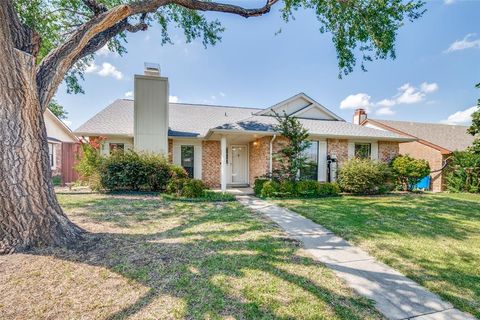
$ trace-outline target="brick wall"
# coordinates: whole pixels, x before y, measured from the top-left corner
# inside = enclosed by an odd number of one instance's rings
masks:
[[[211,188],[215,188],[220,187],[221,179],[221,160],[220,145],[220,141],[202,141],[202,179],[205,184]]]
[[[327,154],[330,155],[336,155],[339,168],[346,161],[348,160],[348,140],[342,139],[327,139]]]
[[[399,153],[399,143],[397,142],[385,141],[379,141],[378,144],[379,161],[386,163],[390,163]]]
[[[173,139],[168,139],[168,161],[171,163],[173,163]]]
[[[249,143],[249,182],[251,186],[253,186],[255,179],[268,173],[269,167],[269,144],[272,137],[265,137]]]
[[[399,146],[399,150],[400,154],[406,155],[407,154],[415,158],[427,160],[429,163],[431,170],[436,170],[441,168],[443,164],[444,157],[441,152],[435,149],[415,141],[416,142],[401,143]],[[437,192],[443,191],[444,187],[444,178],[442,172],[431,173],[431,185],[432,191]]]

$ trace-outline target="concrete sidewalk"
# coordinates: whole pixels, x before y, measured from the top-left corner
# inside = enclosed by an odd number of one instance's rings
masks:
[[[248,195],[237,195],[238,201],[247,207],[264,215],[276,223],[291,237],[301,241],[304,247],[311,255],[316,260],[323,263],[332,270],[359,294],[375,301],[376,308],[389,319],[447,320],[474,319],[474,317],[456,309],[449,303],[444,301],[439,297],[393,269],[378,261],[360,248],[351,245],[346,241],[319,225],[304,217],[289,210]]]

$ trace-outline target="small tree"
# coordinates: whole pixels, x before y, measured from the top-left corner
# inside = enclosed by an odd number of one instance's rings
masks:
[[[469,151],[474,152],[472,153],[480,154],[480,137],[476,136],[480,134],[480,99],[478,99],[477,102],[477,109],[472,115],[472,123],[470,127],[467,130],[468,133],[475,137],[473,144],[469,149]],[[480,83],[475,86],[480,89]]]
[[[415,159],[407,155],[401,155],[392,160],[391,164],[393,172],[397,179],[397,183],[401,186],[403,190],[407,190],[411,191],[423,178],[430,174],[430,168],[429,163],[425,160],[419,159]]]
[[[297,118],[289,116],[284,112],[283,116],[282,116],[275,112],[275,117],[278,123],[274,128],[275,131],[279,133],[288,140],[289,143],[283,148],[273,155],[278,164],[277,168],[273,172],[273,177],[277,180],[287,180],[294,181],[298,180],[301,171],[307,169],[310,165],[304,151],[310,147],[311,143],[308,139],[309,134]]]

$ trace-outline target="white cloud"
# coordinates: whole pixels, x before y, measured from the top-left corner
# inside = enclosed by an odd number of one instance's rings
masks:
[[[378,106],[385,107],[391,107],[395,105],[396,104],[395,100],[389,99],[384,99],[377,103]]]
[[[344,100],[341,101],[340,105],[340,109],[351,109],[364,108],[368,110],[372,105],[371,100],[371,96],[365,93],[360,93],[356,94],[347,96]]]
[[[394,115],[395,113],[396,112],[389,107],[383,107],[379,109],[376,112],[377,115]]]
[[[471,117],[473,113],[477,110],[477,106],[474,106],[462,111],[458,111],[452,114],[445,120],[441,121],[441,123],[448,124],[467,124],[471,122]]]
[[[420,87],[421,91],[423,91],[425,93],[431,93],[436,91],[440,88],[439,87],[437,83],[431,83],[423,82]]]
[[[170,95],[169,98],[169,102],[175,103],[179,102],[179,100],[178,96],[174,96]]]
[[[127,98],[132,98],[133,96],[133,91],[129,91],[127,92],[123,95]]]
[[[465,36],[462,40],[458,40],[452,43],[448,49],[447,48],[446,52],[451,52],[469,49],[472,48],[480,48],[480,39],[472,39],[475,35],[474,33],[470,33]]]
[[[119,80],[123,79],[123,75],[120,71],[116,69],[116,67],[109,63],[103,63],[101,68],[93,62],[85,68],[85,73],[94,73],[99,75],[103,77],[111,76]]]
[[[123,79],[123,75],[120,71],[116,69],[116,67],[111,64],[107,62],[106,62],[102,64],[102,68],[98,71],[98,75],[105,77],[111,76],[119,80]]]
[[[456,1],[454,0],[444,0],[444,4],[449,5],[454,3]]]
[[[392,99],[388,100],[386,99],[382,100],[384,106],[392,106],[396,104],[412,104],[420,102],[424,100],[427,94],[432,93],[438,90],[439,88],[438,84],[434,82],[433,83],[423,82],[419,89],[413,86],[409,83],[405,83],[405,84],[398,88],[398,93]]]
[[[417,90],[416,88],[412,86],[408,83],[406,83],[398,89],[399,93],[397,95],[395,100],[397,104],[410,104],[417,103],[423,100],[426,94],[422,91]]]
[[[222,97],[226,97],[226,94],[224,92],[220,92],[219,95]]]

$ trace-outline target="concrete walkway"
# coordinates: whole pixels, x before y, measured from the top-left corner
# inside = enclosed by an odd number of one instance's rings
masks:
[[[474,317],[456,309],[449,303],[442,300],[437,296],[393,269],[378,261],[360,248],[351,245],[346,241],[319,225],[306,218],[287,209],[282,208],[249,195],[237,195],[238,201],[247,207],[264,215],[276,223],[290,236],[301,241],[306,249],[315,260],[323,263],[332,270],[359,294],[375,301],[376,308],[389,319],[447,320],[474,319]]]

